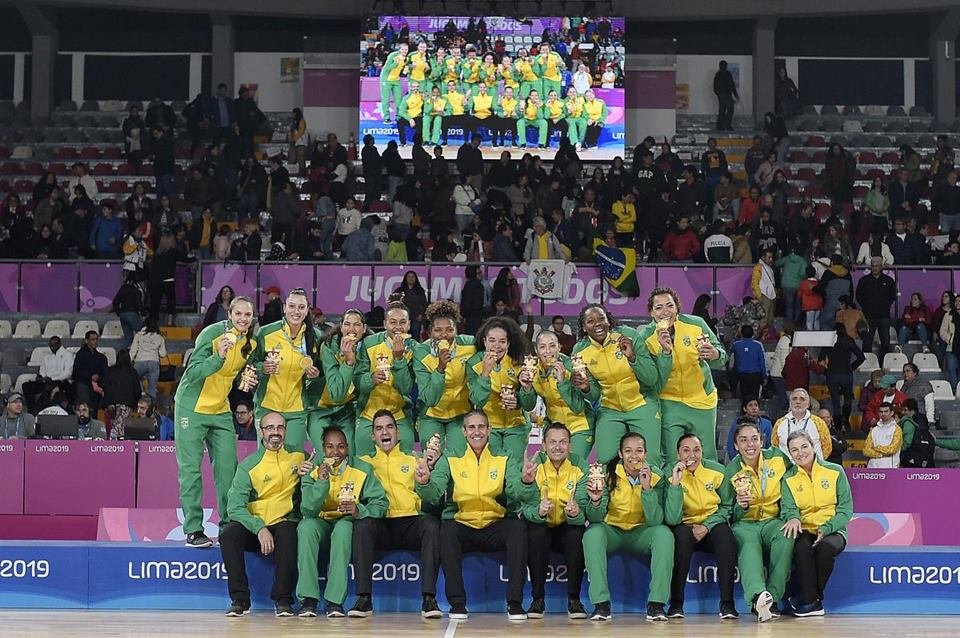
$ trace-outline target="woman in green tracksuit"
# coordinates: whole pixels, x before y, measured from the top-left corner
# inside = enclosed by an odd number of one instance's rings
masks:
[[[800,594],[793,602],[793,614],[800,617],[824,615],[823,602],[824,592],[837,556],[843,551],[847,542],[847,526],[853,515],[852,493],[844,469],[840,466],[817,458],[813,441],[805,430],[791,432],[787,439],[788,450],[795,465],[784,476],[782,488],[783,509],[789,530],[795,535],[794,562],[800,585]]]
[[[408,454],[412,453],[415,439],[411,413],[411,397],[414,385],[411,363],[415,341],[411,339],[409,311],[404,304],[392,295],[386,310],[385,331],[373,334],[364,339],[358,351],[355,381],[358,396],[356,404],[357,418],[354,453],[356,457],[375,454],[375,447],[372,440],[372,419],[378,410],[390,410],[397,422],[401,449]]]
[[[176,392],[174,414],[174,434],[183,525],[187,547],[211,547],[212,543],[203,530],[201,463],[205,444],[209,453],[213,469],[219,515],[223,523],[227,517],[227,496],[237,468],[236,435],[228,396],[238,375],[250,361],[258,345],[254,340],[254,307],[249,297],[237,296],[230,302],[228,320],[211,324],[200,333]]]
[[[546,410],[546,422],[564,424],[570,433],[570,452],[581,459],[586,460],[593,445],[593,410],[589,410],[583,394],[571,384],[572,364],[570,358],[561,353],[557,336],[553,332],[544,330],[537,336],[535,346],[537,354],[536,368],[531,373],[524,369],[519,376],[521,402],[527,404],[534,402],[537,396],[543,399]]]
[[[584,98],[578,95],[576,89],[572,86],[568,88],[567,95],[564,105],[566,116],[565,120],[567,125],[567,136],[571,144],[578,148],[583,144],[586,124],[584,117]]]
[[[657,367],[636,331],[626,326],[620,326],[601,304],[589,304],[581,312],[579,320],[580,341],[575,345],[572,353],[573,385],[579,388],[589,403],[599,405],[595,425],[595,445],[598,462],[605,463],[617,457],[619,440],[627,431],[642,434],[648,445],[647,452],[650,463],[655,466],[661,466],[661,419],[658,395],[660,380]],[[581,363],[585,371],[577,371]]]
[[[471,405],[486,414],[490,427],[490,449],[495,454],[506,454],[512,461],[521,458],[526,452],[531,425],[523,411],[535,408],[535,397],[522,397],[518,394],[519,376],[524,357],[528,352],[527,339],[515,321],[509,318],[496,316],[488,319],[482,324],[477,334],[476,347],[478,352],[467,361],[467,380]]]
[[[670,458],[675,453],[679,439],[685,434],[692,433],[698,436],[703,446],[703,455],[710,460],[717,460],[716,439],[716,414],[718,402],[718,393],[713,381],[711,369],[723,369],[728,357],[718,338],[701,318],[693,315],[679,314],[680,302],[676,292],[669,288],[655,288],[648,297],[648,311],[654,320],[640,332],[641,338],[658,365],[663,384],[659,394],[662,420],[662,434],[661,445],[664,459]]]
[[[537,63],[540,70],[539,74],[541,77],[541,91],[544,96],[548,95],[552,90],[560,94],[561,88],[562,74],[566,69],[566,65],[559,54],[551,51],[550,44],[544,41],[539,48],[539,53],[537,57]]]
[[[283,319],[260,328],[257,335],[257,348],[253,357],[258,371],[268,376],[258,385],[255,397],[255,413],[258,420],[268,412],[277,412],[283,415],[286,421],[286,444],[295,449],[302,449],[307,436],[308,410],[311,406],[310,391],[313,385],[321,383],[321,371],[317,366],[317,362],[322,335],[314,326],[306,293],[301,287],[289,292],[285,302]],[[319,440],[310,439],[315,448],[319,447]]]
[[[450,454],[460,456],[466,451],[466,442],[462,429],[463,416],[471,410],[469,391],[466,380],[467,362],[477,351],[473,336],[457,334],[457,327],[463,321],[458,304],[447,300],[431,303],[426,309],[425,316],[430,335],[429,339],[413,347],[413,368],[419,392],[418,429],[421,448],[425,447],[432,436],[439,435],[441,440],[441,450],[446,449]]]
[[[384,123],[392,123],[389,107],[391,96],[398,113],[402,95],[401,77],[407,64],[408,43],[401,43],[397,50],[389,54],[381,70],[380,79],[381,115]]]
[[[335,426],[344,431],[349,447],[354,448],[355,424],[356,418],[354,404],[357,394],[354,384],[357,353],[360,342],[368,335],[363,313],[356,309],[348,309],[344,313],[338,330],[332,331],[320,346],[320,358],[324,381],[319,398],[314,401],[308,416],[308,435],[312,442],[321,441],[323,433],[328,427]]]
[[[608,113],[607,107],[604,101],[595,97],[594,91],[588,89],[584,95],[584,112],[585,130],[583,148],[591,148],[597,146],[599,138],[606,121]]]
[[[516,74],[519,78],[520,86],[520,91],[519,95],[522,100],[528,97],[531,90],[535,90],[539,91],[541,88],[541,83],[539,75],[540,69],[535,59],[530,57],[526,49],[520,49],[518,52],[518,57],[514,64]]]
[[[618,456],[607,463],[606,483],[601,488],[588,482],[586,516],[590,524],[583,536],[584,557],[589,578],[589,599],[595,606],[591,620],[604,621],[611,619],[611,605],[607,574],[608,554],[622,550],[651,556],[651,576],[646,616],[648,620],[667,621],[664,605],[669,598],[674,556],[674,535],[664,524],[664,489],[667,484],[659,470],[646,462],[646,442],[640,434],[630,432],[620,439]]]
[[[795,533],[791,535],[785,527],[785,512],[781,506],[782,495],[781,480],[792,463],[778,448],[763,449],[762,436],[757,426],[751,423],[740,423],[735,434],[735,445],[739,453],[726,467],[722,491],[727,491],[724,497],[729,499],[731,489],[735,502],[731,519],[733,532],[738,544],[738,564],[746,602],[762,623],[780,615],[778,601],[782,599],[790,572]],[[770,556],[765,570],[764,555]]]
[[[539,148],[546,148],[547,134],[547,121],[544,115],[542,102],[537,91],[531,90],[525,103],[521,105],[520,113],[520,117],[517,122],[518,139],[522,147],[527,147],[526,130],[528,126],[535,127],[538,133],[537,142]]]

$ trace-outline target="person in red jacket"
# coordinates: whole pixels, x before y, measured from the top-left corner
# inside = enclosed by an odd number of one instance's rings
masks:
[[[663,247],[663,254],[666,261],[690,262],[700,250],[700,242],[696,234],[690,227],[689,216],[679,216],[676,227],[667,234]]]
[[[902,407],[904,402],[908,399],[907,395],[896,388],[896,378],[892,375],[887,374],[882,377],[877,385],[881,389],[871,397],[863,416],[863,423],[861,426],[861,431],[866,431],[876,423],[879,417],[878,409],[882,405],[892,405],[895,413],[899,413]]]
[[[817,289],[819,282],[816,276],[816,269],[811,265],[806,268],[806,278],[799,286],[798,293],[802,311],[804,315],[806,330],[821,330],[821,314],[824,304],[824,300],[822,295]]]
[[[816,366],[816,362],[811,362],[807,348],[800,346],[793,346],[785,359],[782,374],[785,389],[788,393],[797,388],[801,388],[809,391],[810,382],[809,377],[810,370]]]
[[[929,352],[929,342],[931,317],[929,310],[920,293],[914,292],[911,296],[910,304],[904,309],[898,334],[898,339],[900,346],[905,346],[910,337],[914,334],[921,342],[924,352]]]

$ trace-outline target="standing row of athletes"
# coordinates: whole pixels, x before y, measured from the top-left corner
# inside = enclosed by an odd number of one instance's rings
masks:
[[[515,61],[505,53],[497,64],[489,53],[481,59],[473,46],[466,46],[466,58],[462,57],[460,47],[452,47],[449,53],[441,46],[431,58],[426,42],[420,42],[412,54],[407,43],[402,43],[388,56],[380,75],[381,115],[385,123],[396,122],[401,146],[407,143],[409,129],[413,129],[416,141],[428,144],[448,144],[448,130],[463,130],[464,142],[481,129],[486,129],[493,146],[504,146],[509,132],[513,146],[527,146],[527,129],[537,130],[537,145],[545,149],[556,130],[579,149],[597,146],[608,113],[606,103],[587,88],[581,93],[572,85],[563,93],[562,80],[566,65],[560,55],[551,51],[549,43],[542,43],[532,54],[521,48]],[[401,80],[406,77],[408,92],[403,93]],[[397,117],[391,117],[391,100]]]
[[[547,549],[553,545],[564,550],[570,575],[568,615],[586,617],[578,596],[585,563],[595,621],[612,617],[606,555],[621,550],[650,556],[652,570],[646,617],[654,621],[683,616],[683,592],[693,548],[713,551],[717,558],[722,618],[736,618],[733,591],[734,564],[739,564],[746,602],[763,621],[777,614],[794,557],[803,587],[793,602],[797,615],[822,615],[823,590],[837,554],[845,547],[845,527],[853,509],[843,469],[818,459],[808,433],[794,431],[787,440],[792,461],[778,449],[766,449],[756,424],[740,424],[734,436],[739,455],[725,468],[716,464],[715,433],[716,394],[709,367],[723,365],[726,355],[716,337],[699,318],[679,313],[679,300],[671,289],[654,289],[647,304],[655,321],[640,331],[619,325],[601,305],[588,305],[580,315],[581,339],[570,358],[560,354],[555,334],[538,335],[535,355],[527,355],[526,339],[514,321],[492,316],[475,337],[456,332],[462,321],[457,305],[445,300],[430,305],[425,316],[430,337],[421,343],[411,339],[409,313],[401,301],[388,304],[384,332],[368,334],[360,311],[346,311],[338,329],[325,338],[313,327],[305,291],[298,289],[287,295],[283,320],[254,330],[252,303],[241,296],[232,301],[229,320],[207,327],[200,335],[176,396],[176,442],[187,545],[203,547],[213,544],[202,532],[200,464],[204,444],[210,450],[222,519],[221,543],[232,601],[228,615],[243,615],[250,607],[243,550],[277,554],[273,598],[282,617],[293,613],[294,582],[302,616],[316,615],[320,596],[317,560],[324,547],[330,549],[324,607],[328,616],[342,616],[351,555],[357,571],[357,601],[348,615],[365,616],[373,612],[369,572],[375,547],[421,550],[424,617],[437,617],[436,576],[442,564],[452,619],[468,616],[461,564],[464,551],[507,551],[508,566],[507,612],[514,620],[543,615]],[[255,404],[261,430],[261,449],[238,466],[227,394],[236,382],[256,385]],[[540,397],[546,408],[543,452],[528,460],[529,416]],[[533,583],[533,603],[525,610],[521,603],[528,560]],[[422,456],[414,457],[414,395]],[[585,464],[592,447],[604,470],[593,473]],[[324,458],[317,463],[303,451],[307,437]]]

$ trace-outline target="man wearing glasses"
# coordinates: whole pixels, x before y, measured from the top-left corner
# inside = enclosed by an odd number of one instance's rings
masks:
[[[237,402],[233,413],[235,429],[238,440],[245,441],[257,441],[258,435],[254,420],[254,416],[252,404],[244,398]]]

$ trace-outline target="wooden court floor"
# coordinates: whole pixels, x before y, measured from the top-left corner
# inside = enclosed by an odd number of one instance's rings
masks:
[[[321,636],[336,638],[431,636],[442,638],[497,637],[511,634],[516,637],[541,636],[635,638],[639,633],[645,636],[707,638],[726,636],[821,638],[952,638],[960,636],[960,616],[837,616],[805,619],[783,618],[760,625],[745,616],[737,621],[721,621],[710,616],[693,616],[681,621],[649,624],[639,615],[616,614],[612,622],[569,621],[563,616],[553,616],[542,620],[511,623],[501,614],[473,614],[467,622],[425,621],[415,614],[381,614],[363,620],[277,619],[267,613],[255,613],[242,618],[230,619],[213,612],[133,611],[29,611],[0,611],[0,636],[23,638],[41,636],[92,638],[173,636],[238,637],[263,638],[267,636]]]

